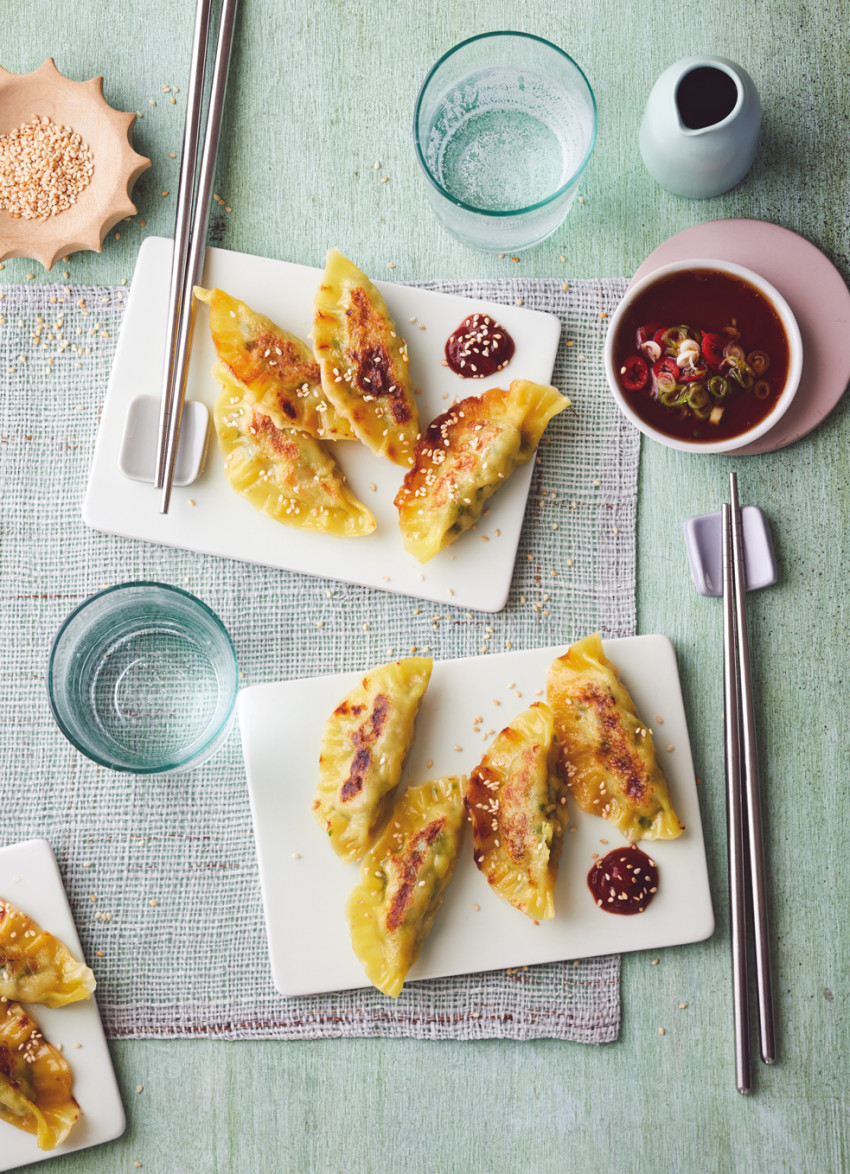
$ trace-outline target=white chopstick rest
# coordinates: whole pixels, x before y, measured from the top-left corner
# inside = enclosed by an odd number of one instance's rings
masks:
[[[161,402],[155,395],[139,395],[131,401],[126,414],[118,463],[121,474],[132,480],[155,484],[156,476],[155,462],[157,429]],[[208,448],[210,412],[206,405],[196,400],[186,400],[184,406],[173,479],[174,486],[185,487],[194,483],[204,470]]]

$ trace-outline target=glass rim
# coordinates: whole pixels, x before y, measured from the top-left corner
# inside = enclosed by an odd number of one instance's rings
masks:
[[[418,161],[426,177],[440,194],[453,205],[480,216],[491,217],[495,219],[526,214],[543,208],[557,200],[577,181],[587,164],[594,148],[598,129],[598,108],[593,90],[585,73],[575,60],[557,45],[537,35],[513,30],[498,30],[472,36],[455,45],[443,54],[429,71],[419,91],[414,109],[413,130],[414,144]],[[536,42],[557,53],[573,66],[586,86],[591,101],[593,124],[589,145],[582,159],[571,175],[554,193],[542,200],[516,209],[485,209],[461,200],[454,196],[436,179],[424,158],[419,135],[419,118],[424,95],[437,70],[454,54],[474,42],[499,37],[514,37]]]
[[[114,585],[96,592],[81,602],[67,615],[54,636],[49,653],[46,680],[46,687],[50,709],[59,728],[69,742],[88,759],[109,769],[129,774],[146,775],[166,774],[188,768],[194,760],[200,758],[230,726],[238,699],[238,661],[230,633],[216,612],[205,602],[186,590],[169,584],[147,580],[137,580]],[[156,766],[130,766],[117,763],[81,744],[80,739],[70,731],[58,709],[54,699],[53,676],[55,658],[60,639],[75,618],[97,600],[114,593],[134,588],[153,588],[184,597],[196,605],[213,621],[213,625],[223,634],[233,667],[235,685],[227,711],[212,736],[191,753]]]

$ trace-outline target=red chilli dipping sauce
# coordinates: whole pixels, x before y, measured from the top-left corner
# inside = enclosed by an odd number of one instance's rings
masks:
[[[488,315],[477,313],[467,317],[449,337],[445,345],[446,362],[450,369],[462,378],[485,378],[503,369],[514,355],[515,344],[510,334],[497,322]]]
[[[638,295],[618,327],[614,348],[615,368],[624,397],[637,415],[656,430],[682,440],[712,442],[732,439],[749,431],[772,411],[785,386],[789,368],[789,342],[776,309],[762,292],[742,278],[714,270],[699,269],[677,272],[655,283]]]
[[[598,907],[607,912],[625,915],[632,915],[644,912],[658,890],[659,877],[657,867],[654,861],[633,844],[610,852],[591,867],[587,877],[588,886]]]

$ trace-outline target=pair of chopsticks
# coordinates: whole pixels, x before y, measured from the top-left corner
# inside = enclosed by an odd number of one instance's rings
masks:
[[[732,945],[736,1072],[736,1082],[739,1093],[749,1093],[751,1086],[748,983],[748,924],[752,925],[762,1060],[768,1065],[776,1061],[774,1021],[758,768],[746,610],[746,576],[741,515],[738,498],[737,479],[735,472],[730,473],[730,504],[722,505],[723,557],[724,685],[728,845]]]
[[[168,324],[158,434],[155,487],[162,490],[160,513],[168,513],[179,439],[195,313],[194,286],[199,282],[205,254],[207,230],[238,0],[223,0],[221,11],[205,125],[201,127],[210,39],[212,0],[198,0],[196,8],[191,68],[178,191],[168,313]]]

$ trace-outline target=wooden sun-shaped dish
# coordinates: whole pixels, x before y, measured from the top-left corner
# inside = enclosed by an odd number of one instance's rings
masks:
[[[27,75],[14,75],[0,67],[0,135],[4,135],[37,116],[49,118],[55,123],[72,127],[93,154],[94,168],[91,180],[72,206],[46,219],[17,219],[0,209],[0,261],[18,255],[40,261],[48,271],[59,257],[84,249],[101,252],[103,238],[116,223],[137,211],[129,196],[138,177],[152,162],[134,151],[130,141],[136,114],[116,111],[103,98],[101,76],[82,83],[70,80],[58,71],[51,57],[37,70]]]

